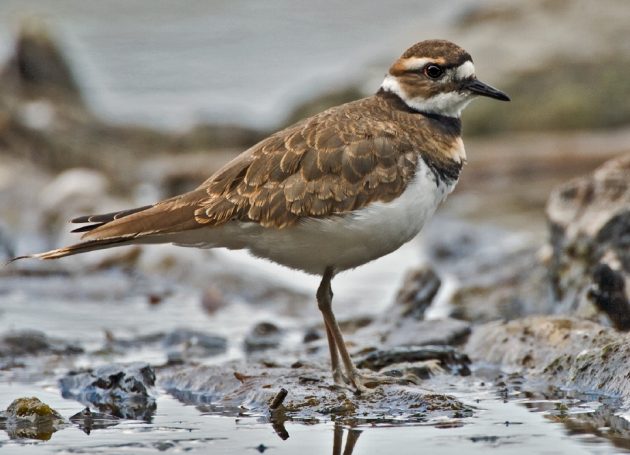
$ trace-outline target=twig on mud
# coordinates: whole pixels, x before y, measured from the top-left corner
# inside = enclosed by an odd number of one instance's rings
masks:
[[[273,411],[279,408],[282,404],[288,394],[288,392],[285,388],[281,388],[274,398],[269,407],[270,410]]]

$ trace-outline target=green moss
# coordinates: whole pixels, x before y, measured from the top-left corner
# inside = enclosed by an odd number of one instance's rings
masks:
[[[11,403],[7,409],[7,414],[12,415],[19,418],[38,417],[62,418],[59,413],[46,404],[42,402],[36,397],[30,397],[28,398],[18,398]]]

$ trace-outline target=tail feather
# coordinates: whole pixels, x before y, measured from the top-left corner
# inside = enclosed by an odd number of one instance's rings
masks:
[[[71,220],[72,223],[104,223],[146,210],[154,206],[152,205],[147,205],[140,207],[118,211],[112,212],[104,214],[90,215],[85,216],[77,217]]]
[[[56,259],[81,253],[103,249],[115,246],[123,246],[124,243],[133,241],[133,239],[121,237],[121,238],[104,239],[96,240],[91,240],[52,250],[40,253],[21,256],[13,258],[8,262],[11,263],[22,259],[26,259],[30,258],[44,260]]]
[[[93,230],[106,224],[105,222],[101,223],[96,223],[83,226],[71,230],[71,233],[79,233],[88,232]]]
[[[153,205],[147,205],[145,206],[103,214],[91,215],[83,216],[72,219],[71,223],[79,224],[88,223],[94,223],[71,230],[72,233],[79,233],[88,232],[100,227],[112,221],[137,213],[142,212],[153,207]]]
[[[45,252],[16,257],[8,262],[29,258],[45,260],[55,259],[96,250],[139,243],[164,243],[169,241],[168,235],[183,231],[196,229],[205,225],[196,222],[195,214],[199,201],[208,196],[205,189],[200,189],[151,205],[106,214],[83,216],[72,220],[73,223],[91,223],[71,231],[82,233],[83,242]]]

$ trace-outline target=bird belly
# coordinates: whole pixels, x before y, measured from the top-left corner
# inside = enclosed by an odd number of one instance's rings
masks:
[[[374,202],[363,208],[347,214],[336,215],[325,218],[309,218],[289,227],[281,229],[263,227],[256,223],[246,222],[232,222],[213,228],[197,230],[196,237],[204,230],[207,239],[200,239],[194,246],[190,240],[176,243],[186,246],[225,247],[233,249],[248,249],[253,255],[271,260],[282,265],[314,274],[322,274],[327,267],[331,266],[340,271],[359,266],[394,251],[417,235],[424,224],[454,186],[438,183],[428,167],[421,162],[415,176],[401,195],[390,202]]]

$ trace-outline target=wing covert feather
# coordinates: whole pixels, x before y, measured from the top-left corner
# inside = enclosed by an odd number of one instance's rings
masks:
[[[196,221],[203,224],[218,225],[233,219],[260,223],[264,226],[281,228],[292,225],[302,218],[338,215],[362,208],[375,201],[390,201],[401,193],[414,175],[417,157],[412,139],[400,134],[394,121],[362,117],[354,119],[348,118],[348,109],[344,113],[338,109],[327,111],[269,137],[229,163],[199,187],[206,190],[208,197],[200,203],[195,213]]]

